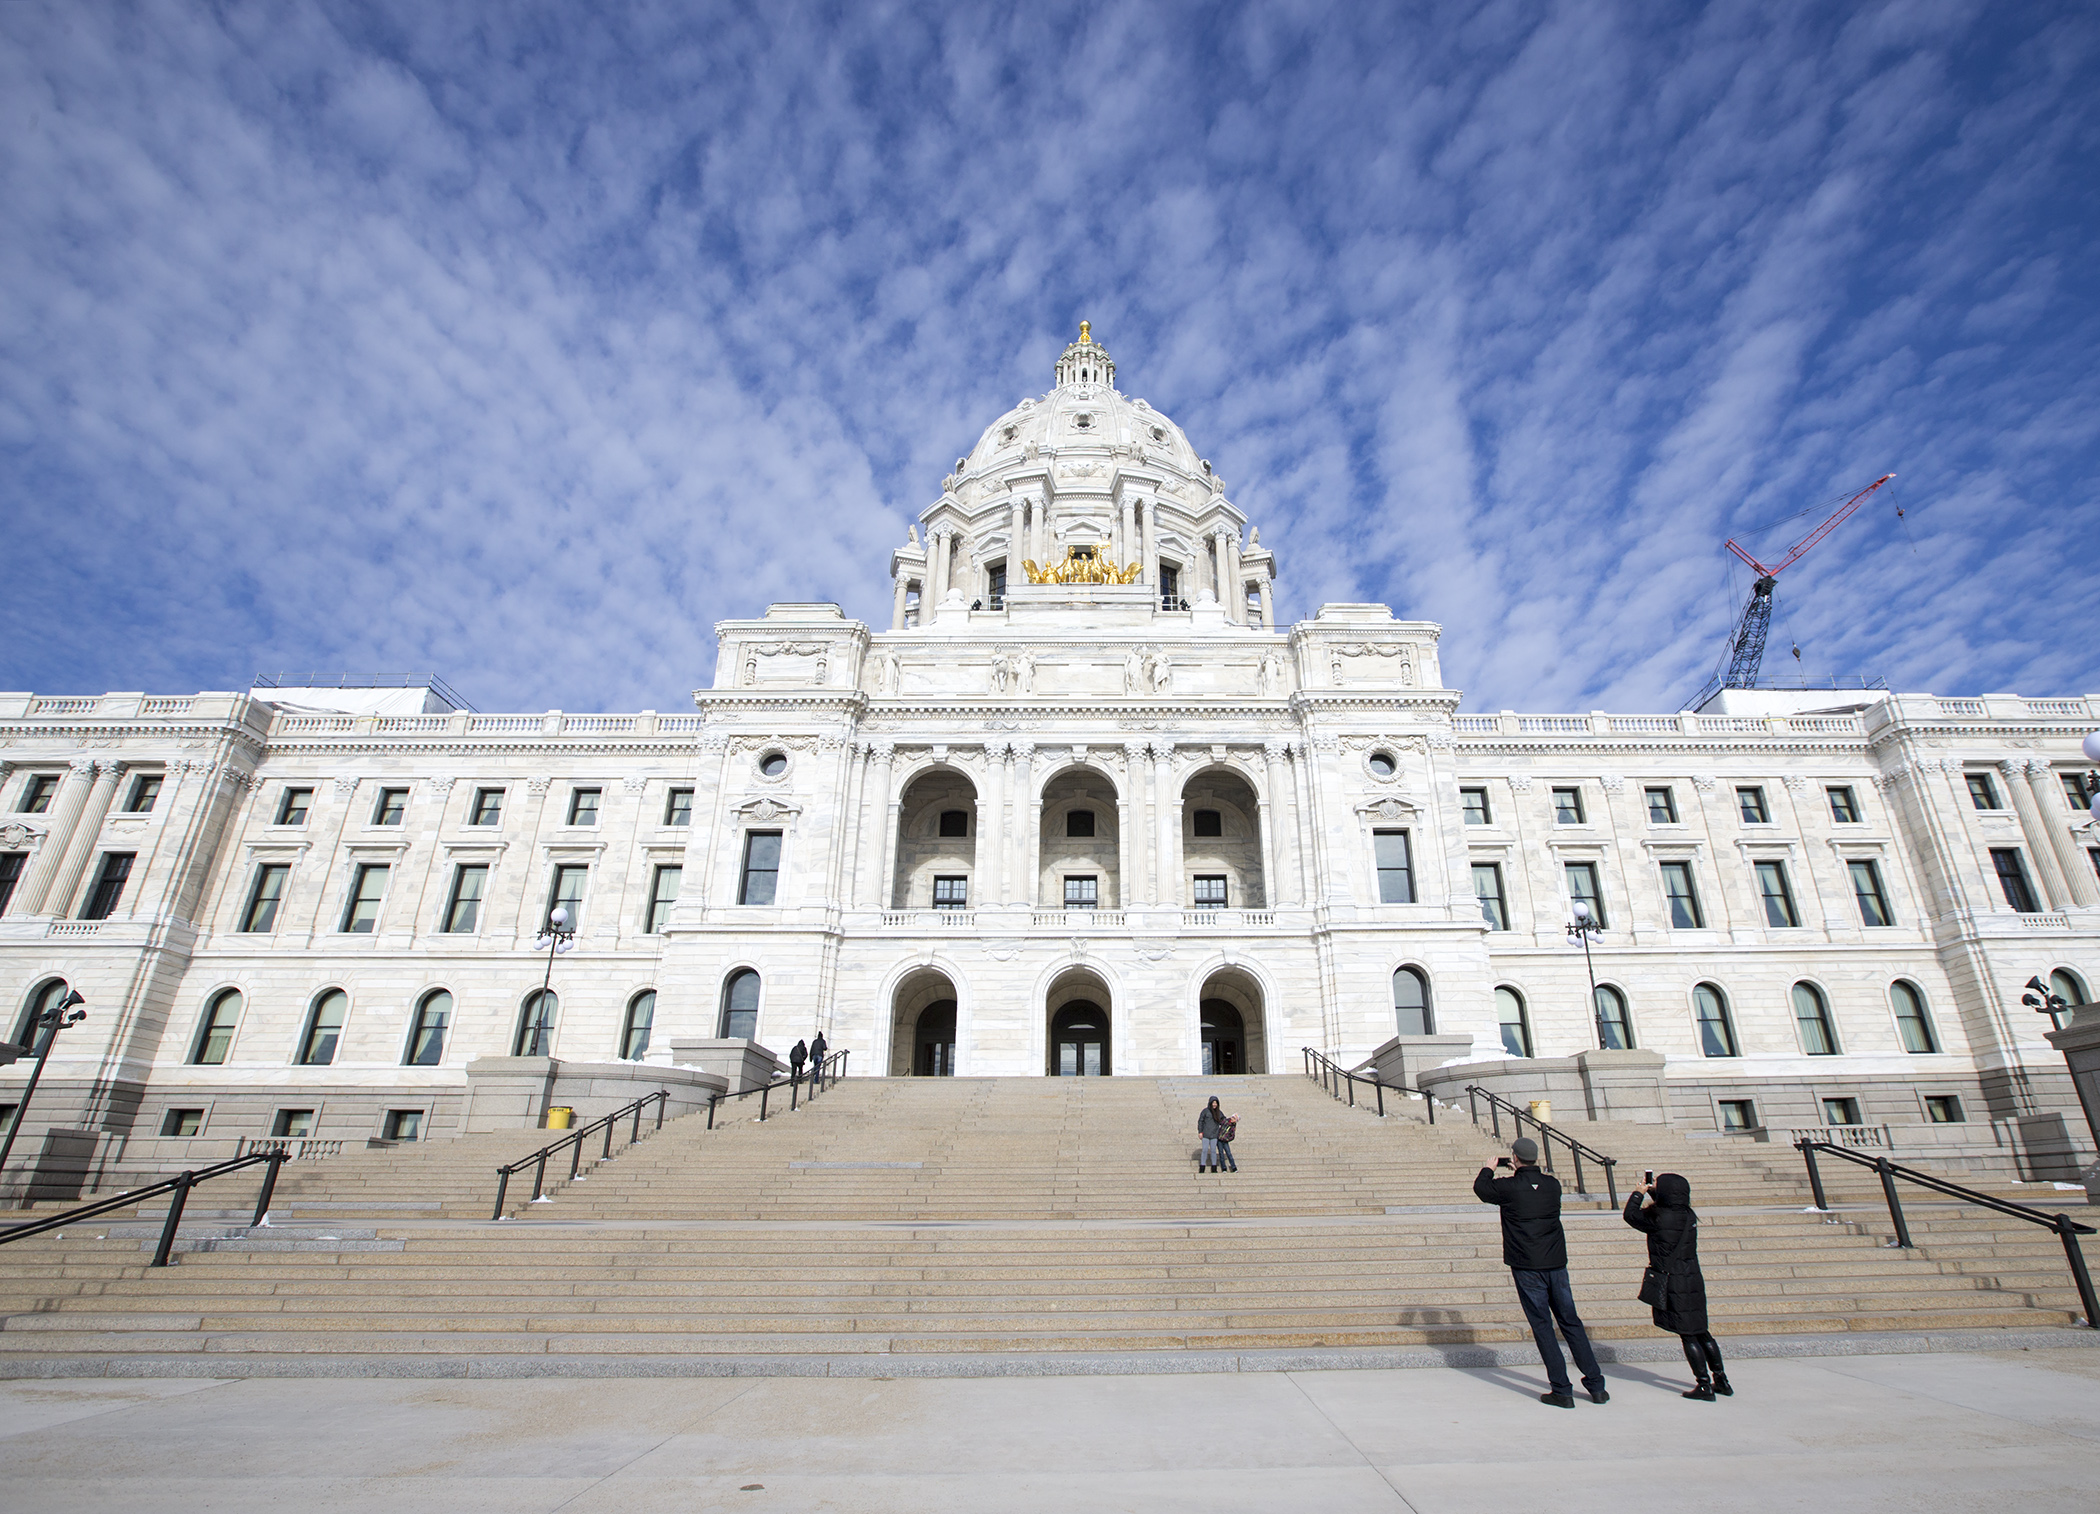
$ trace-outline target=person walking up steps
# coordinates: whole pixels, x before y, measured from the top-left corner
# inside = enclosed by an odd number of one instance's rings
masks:
[[[808,1053],[807,1045],[799,1038],[790,1051],[789,1060],[792,1080],[799,1082]]]
[[[1495,1169],[1482,1167],[1473,1185],[1477,1199],[1499,1206],[1504,1262],[1511,1268],[1521,1303],[1549,1378],[1549,1391],[1539,1396],[1544,1404],[1572,1409],[1574,1400],[1566,1362],[1553,1333],[1556,1320],[1582,1375],[1583,1384],[1593,1402],[1601,1405],[1609,1401],[1604,1378],[1575,1306],[1568,1278],[1566,1241],[1560,1218],[1561,1188],[1556,1178],[1538,1168],[1538,1145],[1530,1138],[1519,1138],[1512,1143],[1515,1170],[1498,1178]],[[1498,1158],[1497,1167],[1509,1167],[1512,1158]]]
[[[809,1053],[812,1077],[821,1081],[823,1074],[823,1064],[827,1051],[827,1043],[820,1029],[809,1044]]]
[[[1697,1252],[1698,1217],[1690,1206],[1688,1179],[1673,1173],[1664,1173],[1632,1190],[1622,1215],[1625,1222],[1647,1236],[1648,1270],[1644,1275],[1640,1300],[1650,1303],[1655,1326],[1679,1335],[1686,1360],[1694,1373],[1695,1386],[1681,1397],[1708,1402],[1733,1394],[1716,1340],[1710,1332],[1704,1283]]]
[[[1198,1131],[1201,1142],[1199,1152],[1199,1171],[1217,1172],[1219,1168],[1220,1150],[1219,1137],[1226,1121],[1216,1097],[1211,1097],[1199,1115]]]

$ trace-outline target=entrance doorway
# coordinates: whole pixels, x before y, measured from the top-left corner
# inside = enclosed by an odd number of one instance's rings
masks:
[[[1107,1011],[1090,1001],[1076,1000],[1065,1005],[1053,1016],[1049,1041],[1049,1076],[1111,1076],[1110,1025]]]
[[[913,1074],[917,1076],[953,1076],[956,1026],[956,1002],[950,998],[928,1005],[918,1016],[914,1040]]]
[[[1246,1071],[1244,1025],[1240,1011],[1223,999],[1206,999],[1201,1002],[1201,1073],[1205,1076],[1238,1074]]]

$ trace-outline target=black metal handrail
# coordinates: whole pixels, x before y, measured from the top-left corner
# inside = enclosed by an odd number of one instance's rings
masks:
[[[2076,1236],[2096,1233],[2095,1227],[2074,1222],[2065,1213],[2052,1214],[1950,1182],[1935,1175],[1899,1165],[1883,1157],[1870,1158],[1830,1142],[1804,1138],[1794,1144],[1804,1157],[1816,1210],[1829,1211],[1816,1158],[1817,1151],[1827,1152],[1853,1164],[1874,1169],[1878,1174],[1900,1248],[1910,1249],[1914,1247],[1894,1181],[1901,1178],[1940,1193],[2055,1231],[2061,1241],[2085,1312],[2084,1325],[2100,1330],[2100,1302]]]
[[[801,1086],[806,1083],[809,1090],[806,1098],[811,1102],[826,1088],[844,1078],[846,1059],[851,1055],[849,1048],[833,1054],[802,1076],[776,1077],[768,1083],[733,1094],[710,1095],[707,1113],[707,1130],[715,1129],[715,1113],[717,1105],[738,1100],[757,1094],[760,1098],[759,1123],[768,1119],[768,1103],[771,1092],[785,1082],[790,1088],[790,1112],[794,1112],[802,1100]],[[826,1068],[836,1069],[827,1074]]]
[[[1599,1152],[1565,1132],[1538,1118],[1504,1097],[1477,1085],[1468,1085],[1464,1091],[1468,1094],[1473,1124],[1479,1124],[1478,1098],[1488,1099],[1494,1135],[1500,1137],[1500,1114],[1506,1112],[1513,1118],[1518,1138],[1523,1136],[1525,1122],[1531,1124],[1539,1135],[1546,1171],[1553,1172],[1553,1143],[1557,1141],[1567,1148],[1574,1164],[1575,1187],[1578,1194],[1587,1194],[1582,1163],[1585,1156],[1604,1168],[1611,1204],[1617,1206],[1615,1175],[1616,1159]]]
[[[246,1154],[197,1170],[185,1171],[164,1182],[126,1192],[41,1220],[0,1229],[1,1245],[134,1205],[164,1192],[172,1197],[151,1267],[166,1267],[169,1262],[190,1189],[197,1185],[259,1163],[269,1164],[250,1224],[251,1228],[263,1224],[285,1156],[282,1150]]]
[[[1327,1055],[1311,1047],[1303,1047],[1302,1051],[1306,1060],[1306,1075],[1323,1086],[1334,1098],[1356,1108],[1354,1088],[1358,1081],[1372,1086],[1375,1094],[1377,1115],[1385,1118],[1383,1095],[1384,1088],[1391,1087],[1397,1092],[1422,1097],[1427,1108],[1428,1123],[1434,1125],[1436,1117],[1436,1101],[1418,1089],[1409,1089],[1402,1083],[1386,1083],[1375,1074],[1362,1075],[1343,1068]]]
[[[668,1089],[659,1089],[585,1125],[513,1163],[497,1168],[499,1184],[491,1221],[502,1221],[509,1177],[527,1166],[536,1168],[532,1203],[543,1197],[546,1168],[549,1158],[567,1146],[571,1151],[570,1182],[578,1178],[583,1138],[603,1129],[604,1142],[600,1160],[609,1160],[614,1129],[618,1122],[632,1116],[631,1146],[640,1141],[642,1111],[652,1102],[657,1104],[655,1130],[661,1130],[668,1101]]]

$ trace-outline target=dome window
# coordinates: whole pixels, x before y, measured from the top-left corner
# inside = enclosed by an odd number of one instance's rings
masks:
[[[776,778],[785,774],[788,764],[786,753],[775,750],[767,753],[759,759],[758,768],[761,775],[768,778]]]
[[[1075,417],[1075,426],[1080,429],[1091,429],[1093,417],[1088,413],[1082,413]]]
[[[1152,438],[1155,442],[1164,442],[1166,438],[1165,428],[1156,426],[1152,428],[1150,433]]]
[[[1374,777],[1384,779],[1393,777],[1397,770],[1397,763],[1392,754],[1383,750],[1372,752],[1367,759],[1367,766]]]
[[[1001,439],[1003,443],[1011,443],[1017,438],[1017,427],[1007,426],[1001,431]]]

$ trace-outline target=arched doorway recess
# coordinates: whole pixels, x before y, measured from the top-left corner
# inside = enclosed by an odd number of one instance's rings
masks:
[[[1043,787],[1041,807],[1039,893],[1042,909],[1114,909],[1122,907],[1119,870],[1119,819],[1117,790],[1106,774],[1090,768],[1074,767],[1057,774]]]
[[[892,884],[892,909],[969,909],[982,902],[975,872],[978,820],[977,791],[968,777],[952,767],[935,767],[913,779],[901,799]]]
[[[1243,969],[1227,968],[1212,973],[1204,982],[1199,1002],[1199,1072],[1207,1076],[1267,1072],[1264,1002],[1260,984]]]
[[[1112,1076],[1112,1036],[1111,998],[1106,984],[1096,974],[1082,969],[1068,972],[1054,982],[1046,998],[1048,1033],[1046,1040],[1046,1074],[1050,1076]]]
[[[957,1018],[957,990],[947,974],[932,968],[919,968],[906,976],[893,993],[888,1073],[892,1076],[951,1076],[956,1072]]]
[[[1258,799],[1250,782],[1231,769],[1212,766],[1192,774],[1182,789],[1183,896],[1192,908],[1266,909],[1268,904]]]

